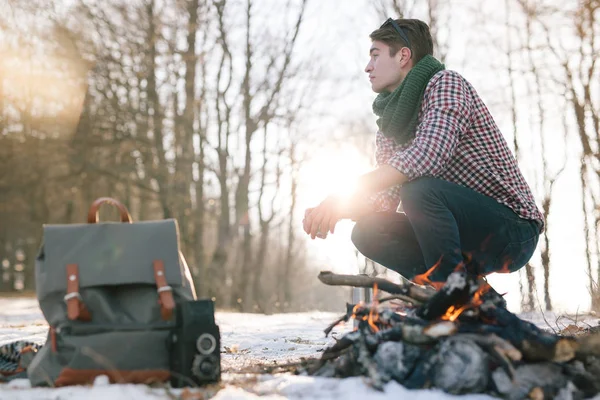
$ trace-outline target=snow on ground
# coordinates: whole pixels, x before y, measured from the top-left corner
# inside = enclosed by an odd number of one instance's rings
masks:
[[[27,380],[15,380],[7,384],[0,384],[0,400],[19,400],[50,399],[54,400],[81,399],[97,400],[104,399],[118,400],[141,399],[172,399],[180,396],[189,400],[201,399],[191,394],[202,392],[207,398],[213,395],[215,400],[245,400],[259,397],[269,399],[388,399],[409,398],[418,400],[447,399],[481,400],[493,398],[485,395],[451,396],[437,390],[409,391],[395,382],[388,383],[384,392],[375,391],[366,385],[361,378],[338,379],[318,378],[288,374],[257,374],[254,367],[259,364],[282,364],[298,361],[303,357],[318,357],[321,351],[334,341],[331,337],[325,338],[323,329],[343,313],[342,309],[340,314],[317,312],[269,315],[217,312],[216,319],[221,331],[222,343],[222,384],[202,389],[195,389],[183,396],[181,390],[148,387],[144,385],[105,385],[100,379],[94,386],[55,388],[31,388]],[[0,298],[0,345],[17,340],[29,340],[40,343],[45,341],[47,326],[35,299]],[[553,315],[530,314],[522,316],[545,328],[550,324],[554,329],[561,329],[576,322],[583,327],[598,325],[598,319],[589,317],[568,319],[560,318]],[[348,325],[334,328],[333,336],[339,336],[353,328]]]

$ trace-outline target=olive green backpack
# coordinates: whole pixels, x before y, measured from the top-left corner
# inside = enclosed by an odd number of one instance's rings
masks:
[[[42,312],[50,327],[46,343],[34,357],[27,369],[28,376],[33,386],[57,386],[91,383],[99,375],[107,375],[112,382],[131,382],[136,383],[167,382],[170,378],[168,337],[175,324],[174,312],[178,302],[197,299],[187,264],[180,251],[178,225],[174,219],[155,221],[133,222],[126,208],[115,199],[101,197],[90,206],[87,224],[47,225],[43,226],[43,243],[36,261],[35,273],[37,298]],[[98,222],[98,208],[105,203],[118,207],[122,222]]]

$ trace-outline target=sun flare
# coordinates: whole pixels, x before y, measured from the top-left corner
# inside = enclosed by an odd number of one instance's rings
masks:
[[[329,195],[337,195],[348,200],[356,188],[357,177],[373,168],[368,156],[361,152],[360,150],[353,147],[345,147],[332,149],[324,148],[308,160],[300,171],[302,188],[301,195],[303,205],[307,207],[313,207],[317,205]]]

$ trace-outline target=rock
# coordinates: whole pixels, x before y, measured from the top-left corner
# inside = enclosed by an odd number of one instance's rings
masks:
[[[432,372],[432,381],[435,386],[451,394],[479,393],[485,391],[488,385],[489,379],[489,357],[479,346],[472,341],[458,338],[449,338],[441,343],[439,347],[438,358],[437,362]]]
[[[562,389],[567,388],[568,380],[562,372],[561,366],[550,363],[537,363],[535,364],[527,364],[519,366],[516,370],[514,381],[511,382],[505,371],[499,368],[492,373],[492,377],[498,391],[504,398],[514,400],[526,398],[534,389],[543,391],[544,398],[550,399],[554,399]],[[565,398],[569,398],[564,391],[560,394]]]
[[[389,341],[380,344],[374,356],[374,359],[378,367],[382,372],[398,382],[402,384],[408,374],[412,371],[417,361],[420,357],[422,352],[418,346],[413,345],[406,343]]]

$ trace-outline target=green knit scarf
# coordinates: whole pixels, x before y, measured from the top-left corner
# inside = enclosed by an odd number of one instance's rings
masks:
[[[429,81],[436,73],[445,69],[444,65],[431,55],[426,55],[411,69],[398,88],[391,92],[383,92],[378,95],[374,101],[373,106],[373,112],[378,116],[377,123],[380,130],[386,137],[393,138],[397,144],[404,144],[414,138],[420,109],[425,89]]]

